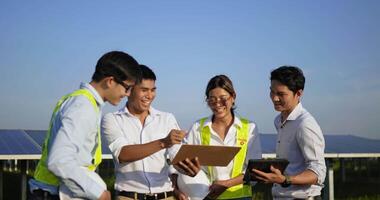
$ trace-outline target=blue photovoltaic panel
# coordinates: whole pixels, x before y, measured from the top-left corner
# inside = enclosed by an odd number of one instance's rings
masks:
[[[3,155],[13,155],[36,154],[40,154],[41,152],[39,145],[38,145],[32,140],[30,138],[24,131],[20,130],[0,130],[0,154]]]
[[[25,132],[37,143],[42,147],[44,141],[46,136],[47,131],[45,130],[26,130]],[[107,143],[104,137],[102,137],[102,153],[105,154],[111,154],[111,153],[107,145]]]
[[[45,130],[25,130],[25,131],[38,145],[42,147],[44,141],[46,136],[47,131]]]
[[[41,154],[41,146],[44,141],[46,134],[46,130],[0,130],[0,155],[14,155]],[[332,135],[324,134],[326,146],[325,153],[380,153],[380,140],[370,139],[349,135]],[[268,154],[275,153],[277,134],[260,134],[262,152]],[[111,154],[106,141],[102,136],[102,148],[103,154]]]
[[[325,153],[380,153],[380,140],[370,139],[349,135],[325,135],[326,148]]]
[[[380,140],[370,139],[349,135],[334,135],[324,134],[325,142],[325,153],[380,153]],[[277,134],[261,134],[260,136],[261,140],[262,152],[265,153],[275,153],[276,146]]]
[[[271,153],[275,153],[276,145],[277,135],[275,134],[261,134],[260,137],[261,143],[262,153],[267,153],[265,154]]]
[[[111,152],[109,148],[108,147],[107,141],[106,140],[103,135],[102,133],[102,154],[111,154]]]

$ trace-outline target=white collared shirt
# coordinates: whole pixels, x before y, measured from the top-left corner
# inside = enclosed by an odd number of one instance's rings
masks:
[[[274,123],[278,133],[276,148],[276,156],[279,158],[284,158],[288,160],[289,164],[283,174],[292,175],[299,174],[307,169],[312,171],[317,175],[318,179],[317,185],[291,185],[290,187],[284,188],[278,184],[274,184],[272,190],[273,197],[281,197],[304,198],[320,195],[323,184],[326,174],[326,167],[324,157],[324,152],[325,144],[322,132],[318,124],[311,114],[307,110],[303,108],[301,103],[299,103],[290,114],[284,123],[281,122],[281,113],[275,118]]]
[[[212,116],[209,116],[205,121],[203,126],[209,126],[211,132],[210,145],[229,146],[236,146],[237,127],[242,127],[242,122],[238,117],[234,117],[234,121],[232,126],[229,129],[225,137],[224,141],[220,138],[218,134],[212,129]],[[262,155],[258,129],[256,124],[250,121],[249,124],[249,128],[248,143],[247,152],[244,164],[242,173],[244,173],[248,163],[248,159],[261,159]],[[212,176],[216,180],[224,180],[231,179],[231,177],[233,166],[233,160],[225,167],[213,167],[213,172]],[[192,144],[201,145],[200,120],[198,120],[192,127],[189,132],[187,136],[187,143]],[[202,167],[205,172],[208,173],[207,167]]]
[[[104,116],[102,124],[102,129],[114,158],[115,162],[116,175],[115,190],[122,191],[131,191],[141,193],[159,193],[173,190],[171,182],[169,178],[169,166],[166,161],[168,154],[168,149],[161,150],[143,159],[134,162],[120,163],[118,159],[120,153],[123,146],[128,145],[143,144],[166,137],[172,129],[179,129],[179,126],[175,118],[171,113],[161,112],[151,107],[150,109],[144,125],[142,125],[139,119],[131,114],[125,106],[124,108],[114,113],[109,113]]]

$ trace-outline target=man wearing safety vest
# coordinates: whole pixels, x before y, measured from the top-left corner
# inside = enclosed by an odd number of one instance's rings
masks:
[[[109,102],[113,105],[117,105],[123,97],[128,96],[130,92],[130,88],[140,79],[141,73],[137,61],[129,55],[123,52],[115,51],[104,54],[98,61],[90,83],[82,83],[79,89],[61,98],[58,102],[53,112],[48,131],[43,145],[42,156],[38,164],[34,174],[34,178],[29,181],[30,191],[28,200],[59,199],[61,189],[68,193],[69,197],[74,197],[84,199],[93,199],[110,200],[111,196],[104,183],[99,176],[94,172],[96,168],[100,163],[102,158],[101,147],[100,124],[101,110],[105,102]]]
[[[207,175],[210,180],[210,185],[207,198],[210,199],[252,199],[252,193],[250,185],[243,185],[243,174],[247,166],[249,159],[260,159],[262,154],[258,130],[256,124],[246,119],[236,116],[235,107],[236,93],[233,87],[232,81],[225,75],[219,75],[212,78],[208,83],[205,94],[207,103],[212,112],[211,116],[199,120],[193,125],[187,137],[188,144],[207,145],[236,146],[242,147],[233,160],[225,167],[203,167],[203,170]]]
[[[305,79],[302,70],[297,67],[291,66],[282,66],[272,71],[270,78],[271,82],[270,91],[270,96],[274,106],[274,109],[281,113],[275,118],[274,122],[278,135],[276,150],[276,157],[286,159],[290,162],[283,174],[277,168],[271,167],[272,173],[266,173],[253,169],[253,171],[259,179],[267,183],[273,183],[272,192],[273,198],[282,200],[293,199],[321,200],[321,191],[326,174],[326,168],[324,156],[325,141],[321,130],[318,124],[314,118],[302,105],[300,101],[304,89]]]

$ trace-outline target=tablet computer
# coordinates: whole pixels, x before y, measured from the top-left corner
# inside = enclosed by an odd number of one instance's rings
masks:
[[[253,176],[252,168],[255,169],[268,173],[271,173],[270,166],[272,166],[278,169],[283,173],[289,163],[289,161],[285,159],[272,158],[270,159],[250,159],[244,176],[244,181],[248,183],[248,182],[253,181],[260,181]]]
[[[171,162],[171,164],[176,164],[181,161],[187,158],[192,159],[198,157],[201,166],[227,166],[239,151],[241,147],[227,146],[222,146],[200,145],[193,145],[183,144],[180,148],[175,156]]]

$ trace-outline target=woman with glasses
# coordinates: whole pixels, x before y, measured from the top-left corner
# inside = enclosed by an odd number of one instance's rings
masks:
[[[195,123],[190,130],[187,138],[188,144],[207,145],[232,146],[239,146],[241,149],[231,162],[226,167],[209,167],[205,166],[201,168],[207,175],[211,182],[209,189],[209,193],[206,199],[252,199],[252,193],[250,185],[243,185],[243,175],[249,159],[257,159],[261,158],[261,148],[258,130],[256,124],[246,118],[238,117],[235,111],[235,106],[236,94],[231,80],[226,75],[219,75],[212,78],[208,83],[205,93],[208,106],[212,112],[210,116],[202,118]]]

